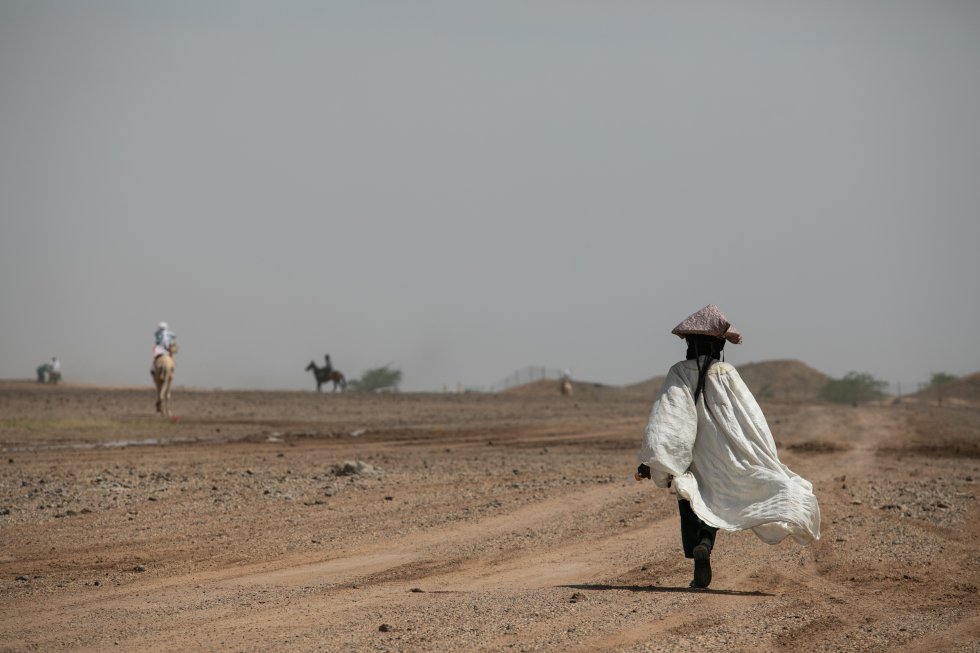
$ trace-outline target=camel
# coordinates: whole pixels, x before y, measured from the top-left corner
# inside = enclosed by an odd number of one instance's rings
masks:
[[[333,392],[337,391],[339,386],[342,392],[346,389],[347,385],[345,377],[340,371],[325,367],[321,368],[316,365],[312,360],[305,369],[313,372],[317,386],[317,391],[320,392],[322,384],[329,382],[333,382]]]
[[[158,398],[156,404],[156,410],[165,417],[172,417],[170,408],[171,390],[175,366],[174,356],[177,351],[177,345],[173,344],[170,349],[168,354],[162,354],[154,358],[152,374],[158,394]]]

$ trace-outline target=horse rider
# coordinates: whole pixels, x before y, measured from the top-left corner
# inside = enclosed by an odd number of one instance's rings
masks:
[[[325,354],[324,358],[325,360],[325,369],[328,376],[333,370],[332,362],[329,354]]]
[[[154,335],[155,343],[153,350],[153,358],[154,362],[161,356],[165,354],[171,354],[175,344],[176,336],[174,332],[169,330],[167,322],[160,322]],[[151,366],[151,375],[155,374]]]

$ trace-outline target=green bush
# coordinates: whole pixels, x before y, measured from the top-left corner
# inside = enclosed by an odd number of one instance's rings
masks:
[[[354,390],[368,392],[387,390],[396,390],[402,379],[402,370],[394,369],[387,365],[382,367],[374,368],[365,371],[359,379],[354,379],[349,382],[350,387]]]
[[[855,404],[882,398],[888,382],[876,379],[868,373],[859,373],[851,371],[841,379],[833,379],[827,382],[820,391],[820,398],[829,401],[839,403],[850,403]]]
[[[931,387],[933,387],[956,380],[959,377],[943,372],[938,373],[933,373],[929,385]]]

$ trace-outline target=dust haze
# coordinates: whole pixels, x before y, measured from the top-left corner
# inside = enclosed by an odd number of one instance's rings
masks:
[[[805,6],[540,3],[323,5],[315,3],[2,3],[0,17],[0,378],[26,378],[51,355],[61,357],[66,381],[149,385],[150,346],[157,321],[168,321],[181,343],[176,383],[197,387],[313,389],[305,364],[328,353],[349,377],[390,362],[403,370],[406,391],[489,385],[526,364],[569,367],[576,378],[622,385],[662,374],[684,351],[669,329],[706,303],[719,304],[746,339],[727,354],[733,364],[792,357],[834,377],[855,369],[910,388],[940,371],[961,375],[980,370],[980,356],[964,342],[980,315],[975,288],[980,269],[973,250],[980,241],[979,5],[972,3],[835,3]]]

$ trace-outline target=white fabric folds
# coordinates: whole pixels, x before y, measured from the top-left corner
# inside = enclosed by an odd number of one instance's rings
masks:
[[[658,487],[667,487],[668,476],[673,476],[677,493],[690,502],[693,510],[708,525],[731,531],[750,529],[766,543],[775,544],[789,536],[801,544],[808,544],[820,537],[820,511],[811,483],[796,474],[779,461],[773,437],[760,407],[734,367],[724,362],[715,362],[707,372],[703,397],[695,407],[693,392],[698,380],[697,360],[678,362],[670,369],[653,407],[641,449],[640,460],[651,468],[651,476]]]

